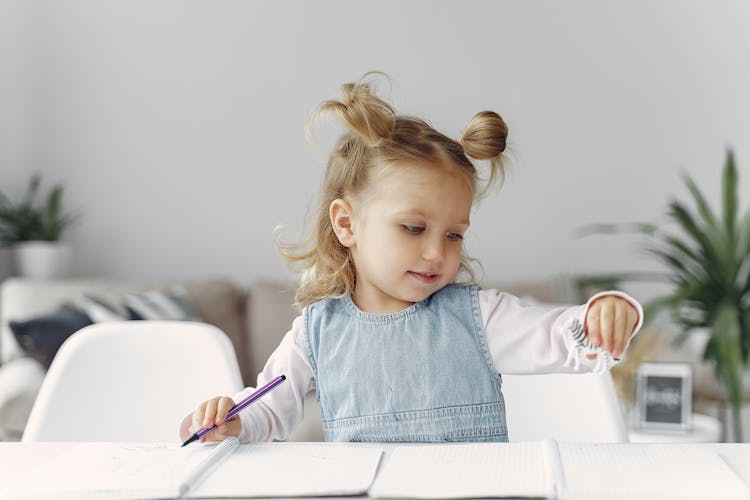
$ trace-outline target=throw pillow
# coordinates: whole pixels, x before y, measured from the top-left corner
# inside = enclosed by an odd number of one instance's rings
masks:
[[[109,321],[138,320],[167,320],[200,321],[199,317],[194,310],[186,291],[181,286],[174,286],[163,290],[151,290],[139,293],[128,293],[116,298],[91,295],[85,295],[75,301],[75,305],[84,311],[94,323]]]
[[[194,310],[186,291],[181,287],[175,286],[163,291],[157,290],[148,291],[137,294],[126,294],[124,298],[124,305],[130,320],[167,320],[190,321],[201,321]]]
[[[106,298],[89,295],[86,295],[74,301],[75,306],[84,311],[89,317],[93,323],[97,323],[109,321],[120,321],[128,319],[128,311],[120,304],[106,299]]]
[[[92,324],[91,320],[85,312],[78,308],[68,304],[64,304],[56,311],[24,321],[10,321],[9,326],[21,348],[28,354],[48,368],[59,348],[66,339],[81,328]]]
[[[91,324],[108,321],[141,320],[166,320],[201,321],[192,306],[186,290],[178,285],[162,290],[151,290],[140,293],[128,293],[116,300],[90,295],[86,295],[70,303],[66,303],[53,312],[24,321],[10,321],[9,325],[18,343],[25,352],[48,368],[61,345],[67,338],[80,329]]]

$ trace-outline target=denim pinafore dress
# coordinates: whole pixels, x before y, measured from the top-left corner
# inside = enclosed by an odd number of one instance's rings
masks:
[[[477,285],[449,285],[424,300],[396,313],[384,315],[369,314],[357,308],[350,297],[322,299],[303,310],[306,347],[316,381],[326,441],[410,442],[507,441],[504,401],[501,392],[501,376],[494,370],[483,331]]]

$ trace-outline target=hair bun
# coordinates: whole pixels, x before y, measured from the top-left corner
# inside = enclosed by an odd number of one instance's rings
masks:
[[[367,80],[367,76],[378,75],[386,76],[377,72],[369,72],[356,82],[344,84],[341,89],[342,101],[331,100],[323,102],[315,112],[313,119],[323,112],[333,109],[337,115],[353,136],[361,140],[368,146],[377,146],[384,140],[390,138],[394,128],[396,115],[394,109],[385,101],[375,94],[373,83]]]
[[[498,158],[505,149],[508,132],[508,128],[503,119],[496,113],[492,111],[483,111],[478,113],[474,116],[465,130],[461,139],[462,144],[466,155],[477,160],[488,160]]]

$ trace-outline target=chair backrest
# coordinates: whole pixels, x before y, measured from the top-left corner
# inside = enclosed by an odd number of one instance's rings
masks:
[[[610,373],[606,372],[602,374],[576,374],[502,375],[502,389],[505,400],[507,423],[510,441],[533,441],[549,438],[570,442],[628,442],[628,434],[623,415]]]
[[[232,395],[243,387],[237,360],[231,342],[220,329],[204,323],[169,321],[125,321],[98,323],[79,330],[62,345],[49,368],[29,417],[22,441],[93,441],[170,442],[179,440],[178,430],[181,420],[205,399],[219,395]]]

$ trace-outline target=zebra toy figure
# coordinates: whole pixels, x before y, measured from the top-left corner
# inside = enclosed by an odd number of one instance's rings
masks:
[[[570,335],[574,343],[574,349],[571,349],[563,366],[570,367],[572,364],[574,370],[580,369],[580,362],[581,356],[593,354],[597,356],[597,363],[592,371],[595,373],[602,373],[607,371],[620,360],[613,358],[611,354],[600,347],[592,345],[587,335],[583,330],[583,325],[578,319],[574,319],[571,323],[568,329]]]

